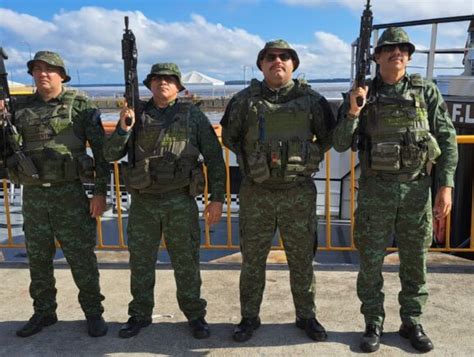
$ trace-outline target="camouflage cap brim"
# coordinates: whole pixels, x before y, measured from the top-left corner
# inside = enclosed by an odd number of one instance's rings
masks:
[[[257,67],[261,70],[260,62],[264,57],[268,50],[273,49],[285,51],[289,52],[292,58],[294,65],[293,72],[298,68],[300,62],[296,51],[284,40],[278,39],[279,40],[270,41],[266,43],[263,49],[258,52],[256,63]]]
[[[171,75],[175,77],[178,83],[180,92],[186,89],[183,84],[179,75],[178,75],[176,70],[166,68],[162,68],[156,69],[157,65],[154,65],[151,71],[147,76],[143,83],[147,88],[151,90],[150,85],[152,78],[157,75]]]
[[[69,82],[72,78],[67,74],[65,65],[63,60],[59,54],[55,52],[49,51],[38,51],[35,55],[33,59],[27,62],[28,73],[32,76],[33,67],[35,62],[38,61],[44,62],[50,66],[55,67],[61,69],[64,76],[63,83]]]

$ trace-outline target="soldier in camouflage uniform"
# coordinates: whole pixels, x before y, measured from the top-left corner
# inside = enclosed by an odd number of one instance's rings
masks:
[[[161,238],[163,234],[175,274],[179,307],[188,319],[194,338],[207,338],[210,334],[208,325],[205,320],[206,302],[200,295],[201,281],[199,267],[200,232],[198,218],[198,208],[194,197],[203,192],[204,180],[201,163],[197,160],[201,153],[208,168],[208,173],[211,201],[204,212],[209,224],[217,223],[221,217],[225,188],[225,168],[220,144],[208,119],[198,108],[190,103],[180,101],[177,97],[179,91],[184,90],[178,65],[171,63],[154,64],[144,83],[154,96],[146,103],[141,103],[141,115],[135,124],[136,128],[131,130],[135,121],[133,109],[126,107],[122,110],[117,128],[107,142],[104,151],[108,161],[118,160],[128,153],[129,163],[126,172],[127,187],[132,197],[127,233],[130,258],[132,300],[129,305],[129,321],[120,329],[119,336],[125,338],[134,336],[151,323],[154,304],[155,267]],[[132,123],[128,126],[125,118],[133,118]]]
[[[426,285],[426,255],[432,241],[431,166],[436,161],[438,187],[434,207],[435,219],[442,219],[451,211],[451,196],[457,159],[457,148],[454,129],[441,94],[433,82],[424,80],[417,74],[410,75],[406,73],[406,66],[415,48],[402,28],[388,28],[381,36],[375,49],[375,60],[381,68],[367,88],[354,88],[346,97],[340,112],[339,122],[334,135],[335,150],[343,151],[349,148],[354,138],[358,139],[359,158],[361,167],[355,224],[354,239],[360,255],[360,269],[357,281],[357,292],[362,303],[361,311],[365,318],[366,329],[360,343],[361,349],[366,352],[376,351],[379,347],[385,315],[383,305],[384,301],[382,267],[389,236],[394,232],[399,250],[401,290],[399,297],[401,321],[400,335],[409,339],[415,349],[426,352],[433,349],[433,344],[423,331],[420,321],[422,311],[428,296]],[[367,98],[362,107],[357,106],[356,97]]]
[[[326,99],[311,89],[303,80],[292,80],[292,73],[299,65],[298,55],[285,40],[275,40],[267,43],[257,56],[257,67],[262,70],[265,79],[261,82],[253,78],[249,87],[236,94],[229,104],[222,120],[224,144],[236,154],[243,177],[239,195],[240,203],[239,221],[242,262],[240,281],[241,321],[234,331],[233,338],[239,342],[247,341],[260,325],[259,311],[265,284],[265,265],[272,241],[278,228],[284,245],[290,271],[290,281],[296,312],[296,326],[305,330],[310,339],[323,342],[327,337],[325,329],[315,318],[315,282],[312,264],[317,245],[316,226],[316,188],[311,177],[331,145],[331,133],[336,122]]]
[[[57,53],[41,50],[27,63],[28,73],[33,76],[37,89],[36,93],[23,99],[16,105],[15,120],[18,136],[9,138],[21,144],[23,153],[31,159],[39,174],[33,175],[23,170],[23,165],[11,159],[7,160],[10,179],[15,183],[23,185],[23,210],[25,238],[31,277],[30,294],[34,302],[34,315],[24,327],[16,332],[21,337],[30,336],[57,322],[56,309],[56,292],[53,268],[53,259],[55,255],[55,239],[59,242],[73,275],[74,280],[79,290],[79,301],[86,316],[89,335],[94,337],[106,335],[107,327],[101,315],[104,311],[101,301],[105,298],[100,294],[98,266],[94,251],[95,243],[96,217],[101,215],[105,207],[106,182],[110,171],[102,153],[104,133],[100,118],[100,112],[83,96],[74,91],[65,89],[61,84],[69,81],[63,61]],[[81,181],[95,182],[93,199],[88,200]],[[86,140],[90,144],[95,161],[86,153]]]

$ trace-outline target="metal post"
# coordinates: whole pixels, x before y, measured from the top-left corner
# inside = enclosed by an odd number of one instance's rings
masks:
[[[373,57],[375,50],[376,45],[377,47],[378,37],[378,29],[375,29],[373,32],[373,44],[372,55]],[[377,67],[375,63],[371,66],[371,78],[374,78],[376,75],[376,69]]]
[[[355,50],[357,45],[356,42],[353,42],[351,48],[351,61],[350,71],[351,87],[353,83],[355,78]]]
[[[428,56],[428,61],[427,66],[426,77],[428,80],[432,80],[433,76],[434,68],[434,60],[436,47],[437,33],[437,23],[433,23],[432,26],[431,39],[430,48]]]

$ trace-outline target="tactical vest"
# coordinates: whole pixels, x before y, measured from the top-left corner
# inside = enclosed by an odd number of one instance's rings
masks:
[[[311,97],[316,94],[309,91],[309,86],[295,80],[295,84],[297,93],[294,99],[284,103],[272,103],[262,98],[261,85],[259,81],[252,80],[250,88],[251,95],[248,101],[247,122],[247,132],[243,140],[242,155],[238,155],[239,165],[244,167],[246,176],[258,183],[275,183],[285,181],[296,181],[300,178],[308,177],[317,170],[324,155],[320,151],[316,136],[312,133],[311,126],[313,118],[311,111]]]
[[[135,165],[130,165],[127,169],[127,184],[129,189],[136,190],[143,192],[160,193],[190,186],[190,193],[194,196],[202,192],[204,185],[204,180],[198,160],[200,152],[190,141],[190,103],[176,103],[177,108],[175,115],[163,121],[154,119],[150,114],[144,111],[141,118],[134,142],[135,146]]]
[[[423,80],[419,74],[409,76],[408,89],[403,94],[397,97],[378,94],[372,83],[370,98],[366,111],[367,120],[363,135],[368,145],[366,145],[365,166],[369,175],[375,175],[390,180],[405,182],[414,180],[426,174],[426,165],[429,161],[434,162],[441,152],[435,138],[431,135],[427,111],[427,107],[424,97],[424,89]]]
[[[37,108],[30,104],[33,97],[28,98],[26,103],[20,103],[19,109],[15,113],[15,121],[22,139],[22,150],[25,155],[31,158],[39,174],[38,181],[22,173],[20,165],[9,169],[12,180],[21,184],[28,185],[69,182],[78,180],[91,181],[94,177],[93,159],[86,154],[85,143],[75,135],[73,128],[73,110],[75,101],[86,101],[85,97],[78,95],[76,91],[66,90],[57,105],[42,105]]]

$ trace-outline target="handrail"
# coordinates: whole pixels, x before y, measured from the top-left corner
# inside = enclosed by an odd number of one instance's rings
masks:
[[[421,25],[434,24],[454,22],[458,22],[474,20],[474,15],[466,15],[462,16],[444,17],[419,20],[406,21],[372,25],[374,29],[382,29],[390,27],[399,27],[416,26]]]
[[[331,158],[329,151],[326,154],[325,201],[324,220],[326,224],[326,244],[317,248],[321,251],[356,251],[353,239],[354,223],[354,214],[356,203],[356,181],[357,179],[355,169],[356,164],[355,153],[350,150],[350,219],[346,221],[350,224],[350,244],[346,246],[334,246],[332,240],[332,225],[330,188],[331,182],[330,172]],[[201,245],[202,249],[215,250],[239,250],[239,245],[233,243],[232,228],[231,195],[230,166],[230,153],[228,149],[224,147],[224,155],[226,166],[227,179],[226,182],[226,218],[222,222],[227,225],[227,238],[224,244],[213,244],[212,239],[212,234],[206,221],[205,228],[204,244]],[[117,213],[116,217],[118,233],[118,244],[104,244],[102,228],[102,218],[97,220],[97,230],[98,240],[97,249],[102,250],[124,250],[128,248],[125,243],[121,202],[120,179],[119,165],[114,161],[113,170],[114,186],[112,190],[115,192]],[[450,246],[451,216],[448,216],[446,234],[446,246],[439,248],[430,248],[430,251],[443,252],[474,252],[474,189],[473,191],[471,213],[471,238],[469,248],[454,248]],[[14,243],[12,235],[12,226],[10,216],[9,188],[7,179],[3,179],[3,190],[7,229],[7,244],[0,244],[0,248],[23,248],[24,244]],[[474,144],[474,135],[458,135],[457,140],[458,144],[465,145],[470,145]],[[272,247],[272,249],[283,249],[281,239],[278,244]],[[206,181],[206,194],[207,192],[207,171],[205,171]],[[216,126],[216,132],[220,135],[220,128]],[[203,205],[207,206],[208,202],[206,198]],[[390,252],[397,248],[387,248]],[[165,243],[161,246],[165,247]]]

